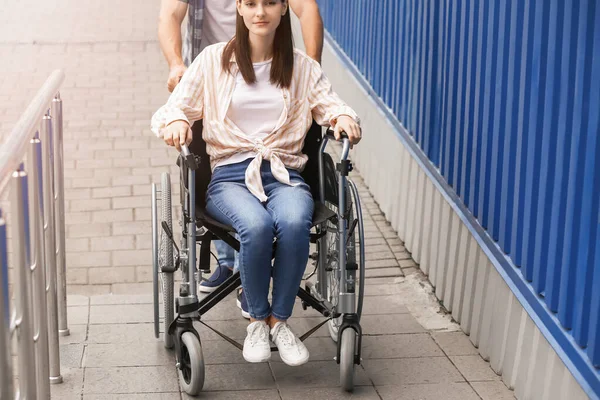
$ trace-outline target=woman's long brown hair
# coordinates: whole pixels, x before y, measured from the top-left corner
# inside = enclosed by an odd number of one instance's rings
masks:
[[[292,79],[294,59],[294,49],[290,13],[289,8],[282,17],[279,25],[276,30],[273,46],[273,57],[270,74],[270,82],[273,84],[283,88],[289,88]],[[223,53],[222,60],[222,70],[231,73],[231,66],[230,61],[232,54],[235,54],[236,63],[244,79],[247,84],[252,84],[256,82],[256,78],[251,58],[251,50],[249,40],[249,31],[245,24],[242,16],[236,10],[236,35],[228,42]]]

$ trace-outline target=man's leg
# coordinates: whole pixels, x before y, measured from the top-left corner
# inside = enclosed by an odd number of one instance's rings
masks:
[[[201,292],[208,293],[213,291],[229,277],[231,276],[235,261],[235,252],[232,248],[222,241],[219,240],[214,242],[217,253],[219,264],[211,277],[206,280],[201,282],[198,289]],[[206,145],[202,138],[203,125],[202,121],[197,121],[192,125],[193,139],[189,147],[190,151],[194,154],[200,156],[203,162],[208,162],[208,156],[206,152]],[[204,198],[204,194],[210,180],[210,165],[202,165],[200,169],[196,172],[196,185],[197,201],[204,207],[205,203]]]

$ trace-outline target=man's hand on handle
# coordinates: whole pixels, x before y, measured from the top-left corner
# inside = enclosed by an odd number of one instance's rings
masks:
[[[180,120],[171,122],[164,130],[163,133],[163,138],[165,142],[168,146],[174,146],[180,153],[182,144],[188,145],[192,142],[193,136],[192,131],[189,125],[186,121]]]

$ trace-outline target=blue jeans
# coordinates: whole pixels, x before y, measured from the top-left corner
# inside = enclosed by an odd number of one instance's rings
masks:
[[[264,161],[261,167],[261,174],[264,190],[269,199],[263,204],[249,192],[245,184],[245,172],[252,159],[242,162],[215,168],[207,192],[207,212],[218,221],[233,226],[240,238],[239,267],[243,288],[248,304],[248,312],[253,319],[262,320],[271,315],[281,320],[286,320],[291,316],[296,296],[308,261],[310,232],[314,203],[308,186],[303,180],[298,171],[288,169],[291,182],[300,184],[296,186],[289,186],[278,181],[272,175],[269,162]],[[273,277],[272,305],[269,304],[268,295],[271,276]],[[274,261],[272,266],[273,243],[275,237],[277,244]]]
[[[226,266],[231,269],[235,272],[239,269],[239,259],[234,249],[222,240],[213,240],[217,253],[218,257],[219,265]]]

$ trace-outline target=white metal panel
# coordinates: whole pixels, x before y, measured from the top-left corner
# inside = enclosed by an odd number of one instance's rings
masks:
[[[424,207],[421,235],[421,251],[420,268],[427,276],[429,272],[433,239],[435,232],[433,225],[434,203],[434,193],[435,189],[432,182],[425,176],[425,184]]]
[[[435,286],[437,279],[438,272],[437,263],[439,244],[441,232],[442,208],[445,201],[438,193],[433,199],[433,207],[431,241],[429,248],[429,265],[428,269],[429,281]]]
[[[447,271],[447,261],[448,247],[450,244],[450,233],[452,226],[452,211],[450,205],[443,201],[442,214],[440,228],[440,240],[438,244],[438,254],[436,267],[437,269],[437,273],[435,285],[435,294],[440,299],[444,299],[445,287],[445,283]]]
[[[426,177],[424,171],[420,169],[417,164],[417,195],[415,204],[414,227],[412,236],[413,245],[413,249],[411,253],[413,260],[418,264],[420,264],[421,256],[421,234],[423,227],[423,218],[425,203],[425,181]]]
[[[465,281],[462,296],[462,304],[460,324],[464,332],[470,335],[470,322],[472,317],[476,286],[476,281],[479,261],[480,249],[475,239],[472,235],[469,235],[469,240],[470,244],[467,253],[467,260],[465,272]]]
[[[444,305],[449,311],[452,311],[453,301],[455,293],[456,270],[457,266],[458,249],[460,245],[463,226],[460,222],[460,218],[454,213],[452,213],[452,227],[449,233],[450,240],[450,244],[447,250],[447,272],[445,284],[444,297],[443,299]]]

